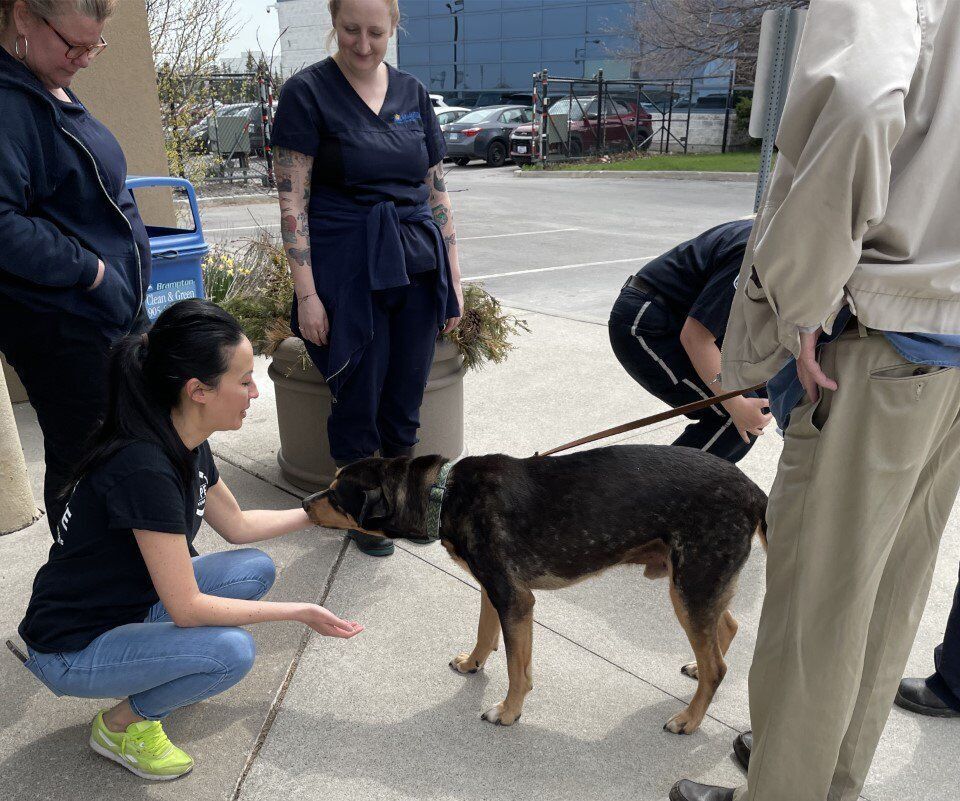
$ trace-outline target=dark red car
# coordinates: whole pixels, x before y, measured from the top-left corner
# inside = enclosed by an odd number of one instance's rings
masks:
[[[569,121],[569,155],[566,148],[566,136],[563,142],[550,142],[549,153],[578,157],[590,153],[596,149],[599,129],[599,102],[596,96],[584,97],[564,97],[554,102],[549,108],[550,115],[565,116]],[[652,131],[652,116],[641,108],[638,112],[634,102],[605,98],[604,105],[603,136],[606,152],[631,149],[631,140],[641,143],[641,149],[647,149]],[[529,164],[532,159],[534,137],[538,129],[538,120],[533,123],[521,125],[514,130],[510,138],[510,155],[517,164]]]

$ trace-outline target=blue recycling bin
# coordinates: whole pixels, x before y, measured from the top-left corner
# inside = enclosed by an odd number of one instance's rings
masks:
[[[146,294],[145,305],[150,321],[154,321],[163,309],[179,300],[204,297],[202,263],[210,248],[204,240],[194,187],[190,182],[182,178],[166,177],[129,176],[125,184],[136,200],[136,191],[151,187],[167,187],[183,190],[187,197],[193,221],[193,228],[172,228],[147,225],[146,229],[149,236],[152,266],[151,281]]]

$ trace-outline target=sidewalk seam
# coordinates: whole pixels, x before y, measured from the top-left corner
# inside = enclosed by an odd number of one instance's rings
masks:
[[[231,801],[238,801],[245,781],[268,736],[274,722],[280,710],[288,688],[293,678],[313,631],[308,626],[302,637],[281,684],[269,709],[254,746],[246,760],[231,797]],[[316,603],[324,605],[349,546],[349,538],[344,538],[340,551]]]

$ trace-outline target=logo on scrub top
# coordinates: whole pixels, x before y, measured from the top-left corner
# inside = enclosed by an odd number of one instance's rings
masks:
[[[402,124],[416,122],[420,122],[422,118],[418,111],[414,111],[403,114],[395,114],[393,117],[394,124]]]

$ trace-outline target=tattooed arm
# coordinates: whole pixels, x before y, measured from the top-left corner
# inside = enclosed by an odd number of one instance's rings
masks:
[[[435,221],[440,229],[446,246],[451,268],[451,277],[462,314],[464,305],[456,233],[453,221],[452,206],[445,185],[442,162],[428,169],[426,180],[430,192],[428,200]],[[447,319],[443,333],[450,333],[460,322],[460,316]]]
[[[327,345],[329,325],[325,309],[317,294],[312,270],[309,237],[308,210],[313,162],[313,158],[293,150],[276,147],[274,161],[281,214],[281,234],[284,248],[295,285],[298,305],[299,326],[304,338],[317,345]]]

